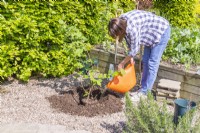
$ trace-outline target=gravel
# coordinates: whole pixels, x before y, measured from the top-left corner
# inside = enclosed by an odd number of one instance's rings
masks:
[[[0,87],[0,124],[13,123],[34,123],[56,125],[60,125],[65,126],[67,130],[82,130],[89,131],[93,133],[121,133],[124,126],[126,118],[125,117],[124,111],[112,114],[102,116],[88,117],[82,116],[78,116],[62,113],[64,112],[59,112],[55,109],[51,107],[48,99],[46,98],[55,95],[59,95],[58,91],[65,91],[70,90],[71,86],[81,85],[79,84],[81,83],[74,79],[72,75],[71,76],[60,78],[45,79],[41,78],[34,78],[30,79],[28,83],[23,83],[16,80],[12,78],[8,79],[8,81],[2,83]],[[169,112],[173,112],[174,108],[172,106],[168,106]],[[86,81],[85,84],[86,86],[88,81]]]
[[[62,112],[58,112],[54,109],[50,107],[50,102],[45,98],[54,95],[60,95],[54,90],[61,89],[67,90],[69,87],[68,81],[72,78],[68,78],[64,77],[66,78],[42,79],[33,78],[27,83],[21,83],[14,79],[10,79],[2,84],[1,88],[5,89],[4,93],[0,93],[0,124],[11,123],[21,122],[30,123],[51,124],[58,125],[62,125],[66,126],[67,130],[84,130],[89,131],[93,133],[121,133],[125,122],[125,117],[124,112],[120,112],[113,114],[108,115],[91,117],[77,116],[72,115],[63,113]]]

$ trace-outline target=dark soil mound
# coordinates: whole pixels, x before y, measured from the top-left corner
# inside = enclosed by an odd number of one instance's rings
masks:
[[[57,109],[57,110],[62,112],[67,113],[74,115],[85,116],[90,117],[98,115],[101,115],[110,114],[122,111],[123,107],[122,106],[123,104],[120,97],[113,92],[109,91],[107,91],[103,93],[101,89],[93,89],[90,96],[88,100],[87,101],[87,97],[84,96],[83,89],[79,88],[76,88],[72,91],[66,92],[61,95],[54,95],[50,97],[46,98],[50,101],[51,107]]]

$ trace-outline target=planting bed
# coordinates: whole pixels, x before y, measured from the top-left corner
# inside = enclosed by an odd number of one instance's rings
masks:
[[[107,91],[104,93],[103,94],[101,88],[93,90],[92,91],[90,96],[88,100],[87,101],[87,97],[84,97],[84,91],[82,88],[78,87],[77,87],[68,92],[65,92],[60,95],[54,95],[50,97],[46,98],[50,101],[51,107],[61,112],[68,113],[74,115],[85,116],[90,117],[98,115],[113,114],[111,113],[121,112],[122,110],[122,104],[123,104],[120,98],[116,94],[109,91]],[[84,89],[89,89],[88,87]]]

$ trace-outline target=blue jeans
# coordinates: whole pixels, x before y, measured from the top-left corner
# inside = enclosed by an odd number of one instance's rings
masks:
[[[161,37],[161,38],[160,42],[153,47],[144,46],[144,52],[142,60],[143,66],[143,70],[141,84],[141,90],[139,90],[145,94],[146,94],[148,93],[146,92],[151,90],[156,79],[159,66],[160,62],[163,52],[165,49],[167,45],[168,41],[170,38],[170,26],[169,26]]]

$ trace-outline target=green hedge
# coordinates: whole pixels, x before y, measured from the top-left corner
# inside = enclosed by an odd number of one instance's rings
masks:
[[[114,11],[119,8],[124,8],[124,11],[132,10],[135,6],[133,1],[120,0],[118,1],[95,0],[55,1],[48,0],[46,1],[33,0],[27,1],[21,1],[5,0],[0,2],[0,77],[5,78],[15,75],[20,79],[26,81],[34,74],[41,74],[44,76],[58,76],[67,75],[82,67],[81,61],[85,59],[87,51],[91,48],[90,44],[96,44],[102,42],[108,38],[107,33],[107,27],[108,19],[114,16]]]
[[[172,26],[176,27],[180,27],[184,28],[190,26],[195,25],[197,20],[196,11],[196,7],[197,5],[199,0],[154,0],[153,4],[154,6],[154,8],[158,9],[160,11],[160,15],[163,16],[169,20]]]

